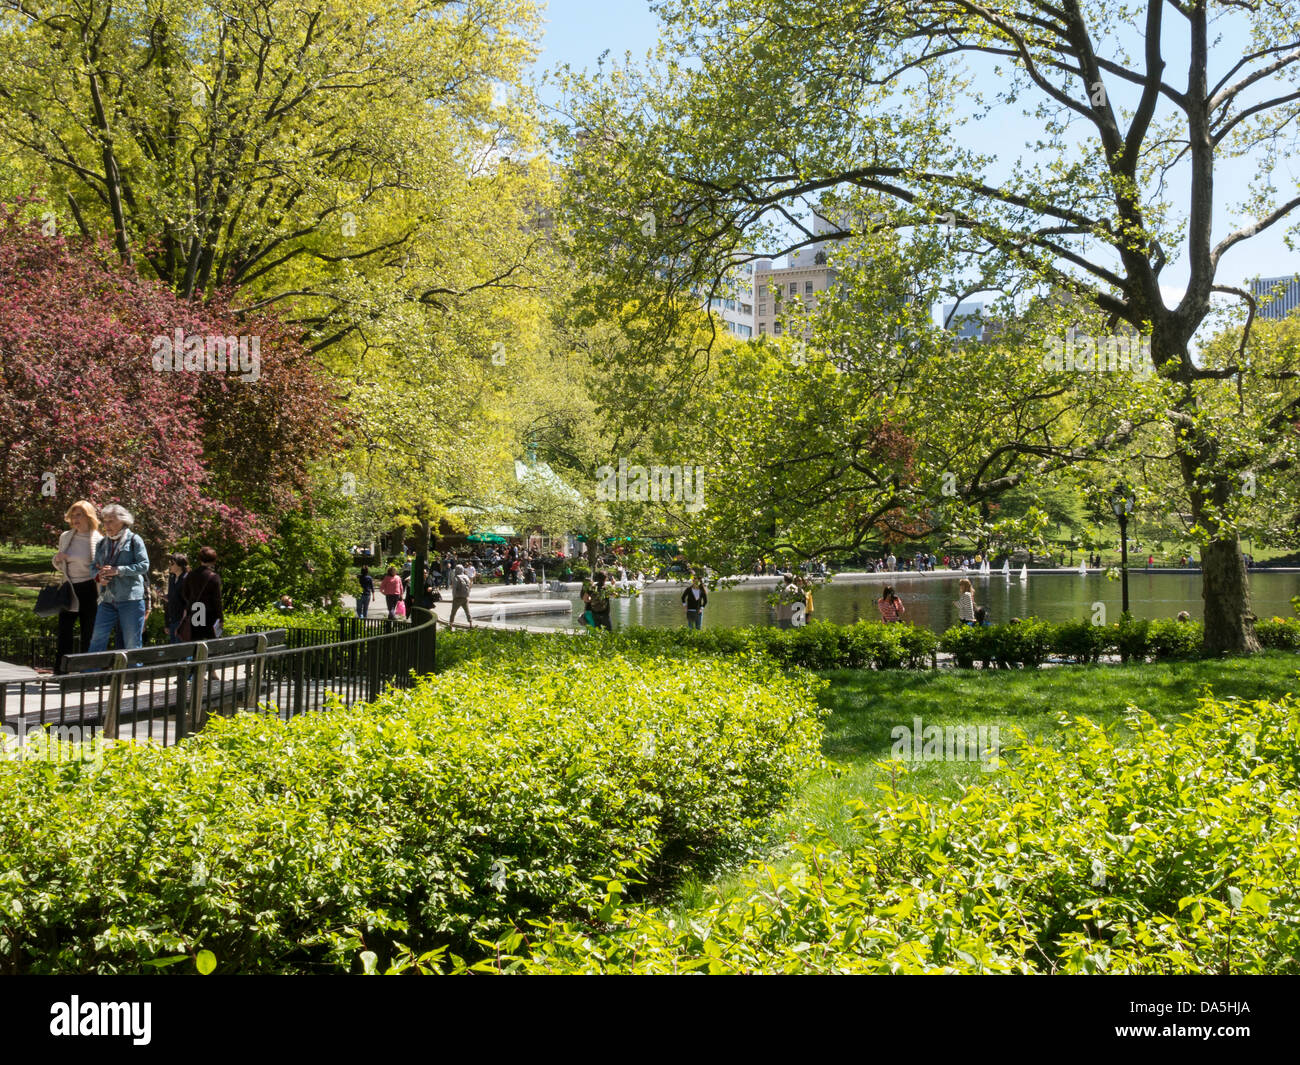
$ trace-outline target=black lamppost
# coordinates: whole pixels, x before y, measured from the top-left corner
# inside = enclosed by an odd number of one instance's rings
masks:
[[[1129,612],[1127,532],[1128,517],[1134,510],[1135,498],[1131,490],[1118,484],[1110,501],[1111,508],[1118,520],[1121,536],[1122,614],[1127,616]]]

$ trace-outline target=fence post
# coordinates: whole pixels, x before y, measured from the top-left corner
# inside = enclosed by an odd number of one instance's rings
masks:
[[[206,642],[198,642],[195,646],[195,652],[193,657],[195,670],[193,688],[191,695],[190,718],[195,732],[205,724],[206,716],[203,712],[203,691],[206,674],[206,663],[208,656],[208,647]]]
[[[113,674],[110,684],[108,705],[103,724],[103,731],[106,737],[113,739],[117,739],[118,721],[128,657],[124,651],[120,651],[113,655]]]
[[[308,652],[304,649],[295,654],[295,662],[293,670],[293,692],[291,716],[301,715],[304,711],[305,693],[305,664],[304,660]]]
[[[417,630],[413,634],[416,638],[412,666],[418,674],[433,673],[436,667],[436,618],[431,609],[417,608],[413,613],[412,621]]]
[[[248,685],[245,703],[245,710],[256,710],[260,702],[260,691],[263,673],[264,658],[262,656],[266,653],[268,644],[265,633],[258,633],[256,641],[254,663],[249,672]]]
[[[189,668],[187,664],[183,663],[178,666],[176,673],[176,711],[177,715],[176,724],[176,735],[177,741],[186,738],[189,733],[187,717],[189,694],[187,680]]]
[[[380,669],[378,657],[378,649],[381,642],[380,638],[376,637],[359,645],[363,649],[366,656],[367,702],[373,702],[379,693],[380,685]]]

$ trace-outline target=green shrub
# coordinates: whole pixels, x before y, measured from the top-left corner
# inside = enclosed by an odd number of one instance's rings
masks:
[[[820,734],[814,677],[785,675],[759,660],[746,664],[699,656],[688,662],[556,644],[488,666],[473,662],[366,706],[301,716],[287,723],[260,713],[220,719],[175,748],[122,742],[106,748],[101,769],[81,762],[0,761],[0,972],[135,973],[213,952],[223,972],[302,972],[355,968],[362,949],[386,961],[396,948],[472,950],[477,938],[495,938],[529,916],[573,915],[606,877],[666,886],[686,871],[702,877],[751,850],[764,818],[786,802],[799,776],[817,762]]]
[[[343,609],[327,610],[296,609],[286,612],[273,608],[255,611],[227,614],[224,623],[224,632],[228,635],[238,635],[244,633],[293,628],[330,630],[338,633],[338,617],[355,617],[354,613]]]
[[[711,895],[684,920],[661,910],[626,906],[617,886],[605,896],[603,931],[567,922],[541,922],[526,946],[517,934],[505,942],[504,968],[532,972],[792,972],[1282,973],[1300,972],[1300,847],[1295,830],[1300,812],[1300,704],[1290,695],[1277,703],[1204,700],[1184,722],[1163,729],[1147,714],[1130,715],[1137,737],[1121,747],[1116,729],[1077,720],[1061,749],[1036,744],[1022,748],[1016,763],[954,801],[886,796],[878,810],[858,809],[859,844],[843,850],[816,834],[798,845],[789,868],[760,867],[739,891]]]
[[[1058,654],[1077,664],[1096,663],[1101,655],[1109,652],[1116,647],[1115,629],[1081,620],[1057,624],[1052,649]]]
[[[556,640],[575,640],[582,645],[670,655],[691,652],[730,656],[764,655],[783,666],[820,670],[851,668],[924,668],[937,648],[940,639],[927,629],[905,624],[861,621],[845,627],[823,621],[784,630],[770,627],[691,629],[686,628],[654,629],[630,627],[611,634],[532,634],[516,631],[479,629],[439,633],[438,660],[440,668],[476,658],[518,654]]]
[[[1262,646],[1266,648],[1288,650],[1300,650],[1300,618],[1288,618],[1275,617],[1270,619],[1262,619],[1256,622],[1255,629]]]
[[[1203,642],[1203,624],[1199,622],[1181,622],[1171,619],[1163,619],[1150,622],[1148,633],[1148,655],[1155,659],[1183,659],[1199,657]]]
[[[57,631],[57,617],[42,618],[33,613],[32,608],[28,607],[0,607],[0,639],[25,638],[36,636],[55,635]]]

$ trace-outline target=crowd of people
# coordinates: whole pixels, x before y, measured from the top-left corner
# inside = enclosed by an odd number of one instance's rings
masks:
[[[168,637],[171,642],[220,638],[224,619],[216,550],[204,546],[193,567],[185,553],[169,555],[166,591],[159,595],[150,578],[150,560],[144,540],[134,531],[135,517],[119,503],[98,507],[84,499],[71,504],[64,516],[69,528],[60,535],[53,563],[71,587],[73,602],[59,613],[56,669],[62,671],[66,654],[105,652],[113,641],[117,649],[130,650],[142,647],[146,620],[161,599]]]

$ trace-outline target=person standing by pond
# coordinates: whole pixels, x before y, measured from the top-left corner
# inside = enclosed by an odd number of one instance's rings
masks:
[[[62,610],[58,616],[58,638],[55,671],[61,672],[64,655],[86,652],[89,648],[95,624],[97,608],[97,589],[93,564],[95,551],[102,537],[99,528],[99,521],[94,505],[84,499],[70,505],[64,516],[70,527],[60,535],[53,564],[61,567],[76,596],[77,610]],[[79,640],[76,629],[80,622]]]
[[[684,590],[681,598],[686,610],[686,619],[688,628],[702,629],[702,614],[708,600],[707,593],[700,578],[697,574],[693,579],[691,586]]]
[[[976,622],[975,605],[973,595],[973,587],[969,579],[962,578],[959,584],[959,598],[957,602],[959,619],[962,625],[974,626]]]
[[[882,619],[885,623],[891,623],[900,622],[905,611],[905,607],[892,586],[886,585],[883,590],[881,595],[876,604]]]
[[[116,631],[118,650],[137,649],[142,645],[146,587],[149,570],[149,559],[143,539],[132,530],[134,519],[130,512],[118,504],[110,504],[101,510],[104,535],[96,546],[93,568],[99,592],[99,600],[89,653],[108,651],[108,643]]]
[[[592,624],[594,629],[603,629],[612,632],[611,609],[611,602],[610,595],[606,588],[608,576],[604,571],[597,571],[594,575],[594,585],[583,596],[592,617]]]
[[[812,582],[807,578],[801,577],[797,579],[796,584],[803,596],[805,621],[810,621],[814,611],[813,588]]]

